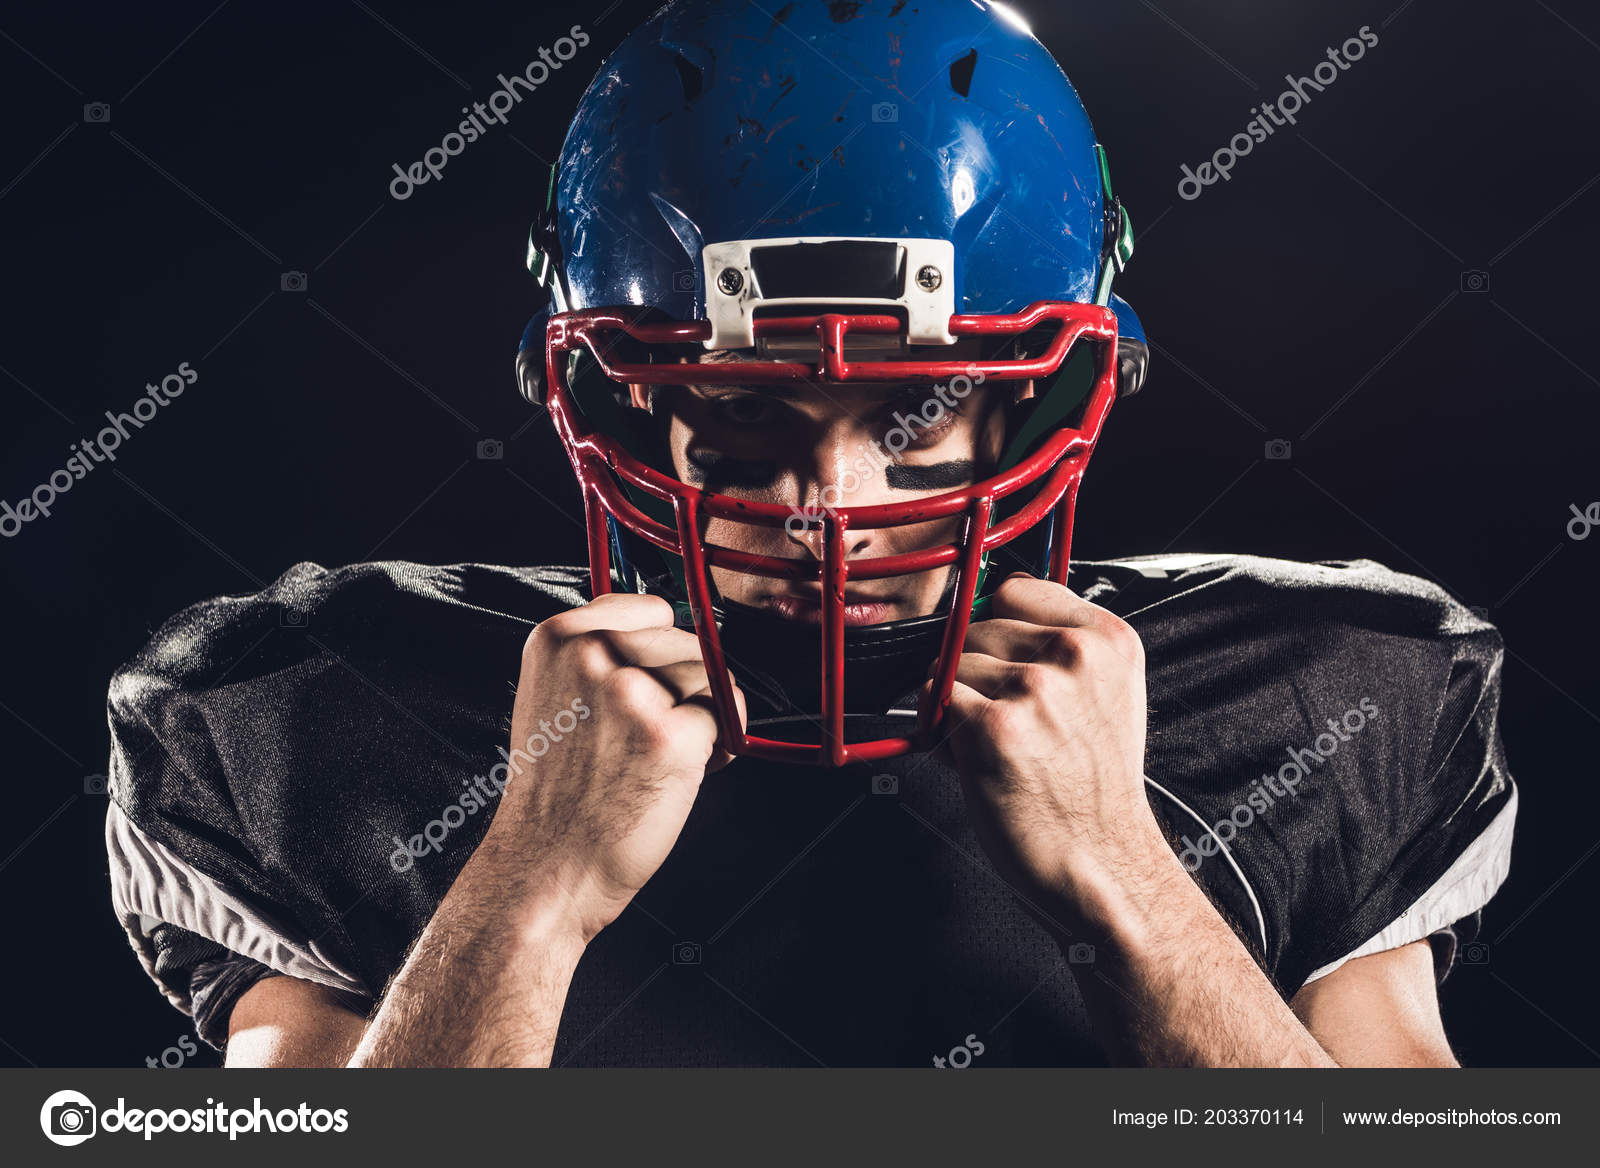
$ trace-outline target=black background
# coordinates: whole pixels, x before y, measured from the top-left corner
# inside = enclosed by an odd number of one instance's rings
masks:
[[[537,296],[521,265],[527,225],[575,102],[604,55],[652,5],[168,2],[158,5],[8,5],[0,19],[0,254],[4,260],[2,497],[16,503],[150,383],[190,362],[200,380],[37,521],[0,543],[8,623],[0,712],[6,804],[0,849],[7,957],[0,1062],[142,1065],[189,1031],[141,972],[108,908],[101,799],[84,785],[106,765],[105,680],[164,617],[203,596],[253,591],[298,561],[548,562],[581,558],[577,495],[553,434],[515,395],[510,359]],[[1021,2],[1085,99],[1138,232],[1139,252],[1119,288],[1141,311],[1156,352],[1149,388],[1114,411],[1080,508],[1078,555],[1228,550],[1310,559],[1368,557],[1433,578],[1500,624],[1508,642],[1502,724],[1523,799],[1512,877],[1487,914],[1487,963],[1459,967],[1442,991],[1448,1027],[1467,1064],[1600,1063],[1600,1009],[1592,990],[1596,810],[1593,580],[1600,539],[1571,539],[1567,522],[1600,496],[1595,461],[1600,363],[1590,351],[1600,175],[1600,17],[1576,0],[1506,6],[1481,0]],[[487,94],[578,21],[594,37],[590,48],[404,203],[389,197],[390,164],[415,161]],[[1283,130],[1192,203],[1178,197],[1179,166],[1207,159],[1280,91],[1366,24],[1381,42]],[[280,291],[284,271],[307,273],[306,291]],[[503,460],[477,458],[482,440],[505,441]],[[1264,458],[1269,439],[1292,443],[1290,460]],[[88,102],[108,103],[109,122],[85,121]]]

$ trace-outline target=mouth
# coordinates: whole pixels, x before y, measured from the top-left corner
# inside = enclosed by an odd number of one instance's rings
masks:
[[[784,619],[805,623],[820,624],[822,616],[821,587],[800,592],[789,592],[771,595],[765,598],[763,606]],[[853,594],[847,591],[843,611],[843,621],[846,626],[860,626],[884,623],[890,620],[896,607],[895,601]]]

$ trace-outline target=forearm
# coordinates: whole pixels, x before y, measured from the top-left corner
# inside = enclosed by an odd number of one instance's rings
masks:
[[[349,1066],[548,1066],[570,981],[585,944],[553,891],[525,887],[538,877],[490,845],[481,848],[466,865],[388,989]]]
[[[1136,839],[1110,863],[1098,865],[1092,874],[1069,880],[1061,918],[1072,922],[1076,936],[1059,938],[1063,947],[1086,936],[1096,939],[1093,963],[1070,964],[1101,1039],[1114,1061],[1139,1065],[1180,1066],[1332,1066],[1336,1065],[1284,1002],[1259,966],[1170,850],[1152,821],[1131,833]]]

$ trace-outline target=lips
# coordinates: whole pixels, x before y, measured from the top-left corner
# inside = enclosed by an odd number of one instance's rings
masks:
[[[820,625],[822,613],[820,588],[802,593],[782,593],[767,597],[764,603],[767,608],[785,619]],[[895,603],[883,599],[859,596],[847,592],[843,612],[843,621],[846,626],[858,626],[884,623],[890,620],[895,608]]]

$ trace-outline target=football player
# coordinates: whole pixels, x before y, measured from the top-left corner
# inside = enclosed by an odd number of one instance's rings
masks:
[[[516,366],[524,395],[548,410],[583,490],[588,568],[300,564],[260,594],[207,601],[175,617],[111,683],[112,794],[107,830],[115,908],[148,972],[232,1065],[1068,1065],[1450,1065],[1435,989],[1506,873],[1516,800],[1496,728],[1501,649],[1497,633],[1430,584],[1366,562],[1307,564],[1216,554],[1069,563],[1076,489],[1114,400],[1140,390],[1149,360],[1139,320],[1111,287],[1133,250],[1130,222],[1075,90],[1013,12],[990,0],[783,4],[675,0],[616,49],[581,100],[533,230],[528,260],[550,303],[529,325]]]

